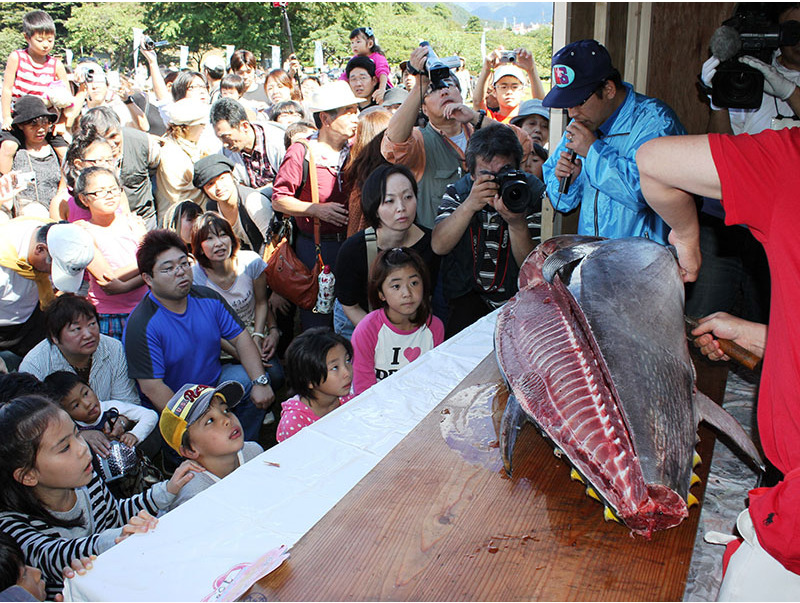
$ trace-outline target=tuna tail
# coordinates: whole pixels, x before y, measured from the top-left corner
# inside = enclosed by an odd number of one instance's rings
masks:
[[[509,392],[507,403],[502,417],[500,433],[500,445],[503,463],[507,475],[512,476],[512,457],[517,437],[522,427],[528,419],[527,415],[516,398],[513,393]]]
[[[721,433],[727,435],[753,462],[756,467],[763,473],[766,469],[763,459],[750,438],[737,421],[719,405],[700,392],[696,390],[695,399],[698,415],[698,421],[703,421],[715,428]]]

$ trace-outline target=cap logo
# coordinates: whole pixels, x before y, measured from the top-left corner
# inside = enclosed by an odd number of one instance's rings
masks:
[[[553,79],[554,84],[559,87],[566,87],[573,83],[575,79],[575,73],[573,69],[566,65],[554,65],[552,69]]]
[[[175,407],[172,412],[177,416],[182,417],[184,410],[203,394],[202,393],[208,389],[212,389],[208,386],[203,385],[199,385],[194,388],[189,389],[184,393],[180,402]]]

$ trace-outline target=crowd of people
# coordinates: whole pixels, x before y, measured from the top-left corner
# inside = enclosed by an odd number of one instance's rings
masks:
[[[699,166],[710,170],[706,144],[692,140],[667,104],[636,92],[620,75],[606,49],[594,39],[573,42],[553,55],[551,89],[546,92],[529,49],[496,49],[488,54],[476,79],[463,68],[432,69],[430,46],[420,44],[400,66],[390,66],[371,27],[356,27],[349,36],[353,55],[337,80],[306,72],[293,55],[283,67],[262,73],[252,51],[237,49],[227,62],[212,52],[197,71],[164,69],[154,49],[139,49],[149,74],[146,87],[112,74],[90,59],[71,69],[52,55],[56,28],[46,12],[32,11],[22,21],[27,47],[9,55],[3,81],[0,144],[0,344],[0,564],[8,566],[1,588],[19,586],[37,599],[59,596],[64,578],[91,567],[92,558],[132,534],[153,529],[157,515],[176,507],[273,445],[290,437],[507,302],[516,292],[519,267],[540,240],[542,203],[546,195],[558,212],[580,211],[579,233],[607,237],[642,236],[677,246],[687,282],[697,278],[699,244],[705,259],[715,236],[748,239],[738,266],[767,238],[778,249],[764,215],[726,188],[753,171],[729,165],[721,185],[701,181]],[[788,477],[797,466],[793,406],[785,386],[762,388],[759,423],[768,458]],[[723,358],[713,336],[733,338],[768,356],[770,383],[798,370],[793,358],[776,369],[765,330],[722,313],[706,318],[694,333],[710,358]],[[794,112],[800,68],[795,48],[782,48],[774,66],[756,66],[766,74],[765,106],[780,96]],[[733,292],[702,286],[702,277],[688,299],[701,312],[733,311]],[[749,224],[755,233],[728,230],[711,208],[700,221],[681,190],[708,195],[708,208],[725,193],[726,224]],[[763,123],[711,105],[713,129],[755,132]],[[549,109],[566,109],[571,121],[550,153]],[[127,482],[115,481],[104,459],[125,453]],[[697,185],[662,156],[682,156]],[[714,161],[730,142],[711,138]],[[768,144],[792,145],[787,129]],[[794,4],[779,19],[795,19],[800,11]],[[704,67],[704,81],[713,79],[713,60]],[[334,304],[324,300],[333,281]],[[704,267],[709,280],[721,269]],[[789,307],[783,290],[777,307]]]

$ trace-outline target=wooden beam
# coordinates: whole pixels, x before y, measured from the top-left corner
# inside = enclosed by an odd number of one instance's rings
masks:
[[[595,7],[594,34],[594,39],[606,46],[608,38],[608,22],[609,18],[608,9],[608,3],[604,2],[596,2]]]
[[[564,2],[554,2],[553,31],[553,46],[554,52],[568,44],[569,26],[571,11],[570,3]],[[562,233],[562,215],[554,210],[546,195],[542,203],[541,223],[541,240],[544,241],[554,236]],[[550,131],[549,148],[553,150],[557,147],[566,126],[567,121],[563,111],[556,109],[550,111]]]

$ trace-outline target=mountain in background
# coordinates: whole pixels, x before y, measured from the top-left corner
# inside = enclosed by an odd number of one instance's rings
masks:
[[[515,18],[517,23],[552,23],[553,13],[553,3],[543,2],[457,2],[456,4],[470,13],[484,20],[502,23],[505,18],[509,27],[513,24]]]

